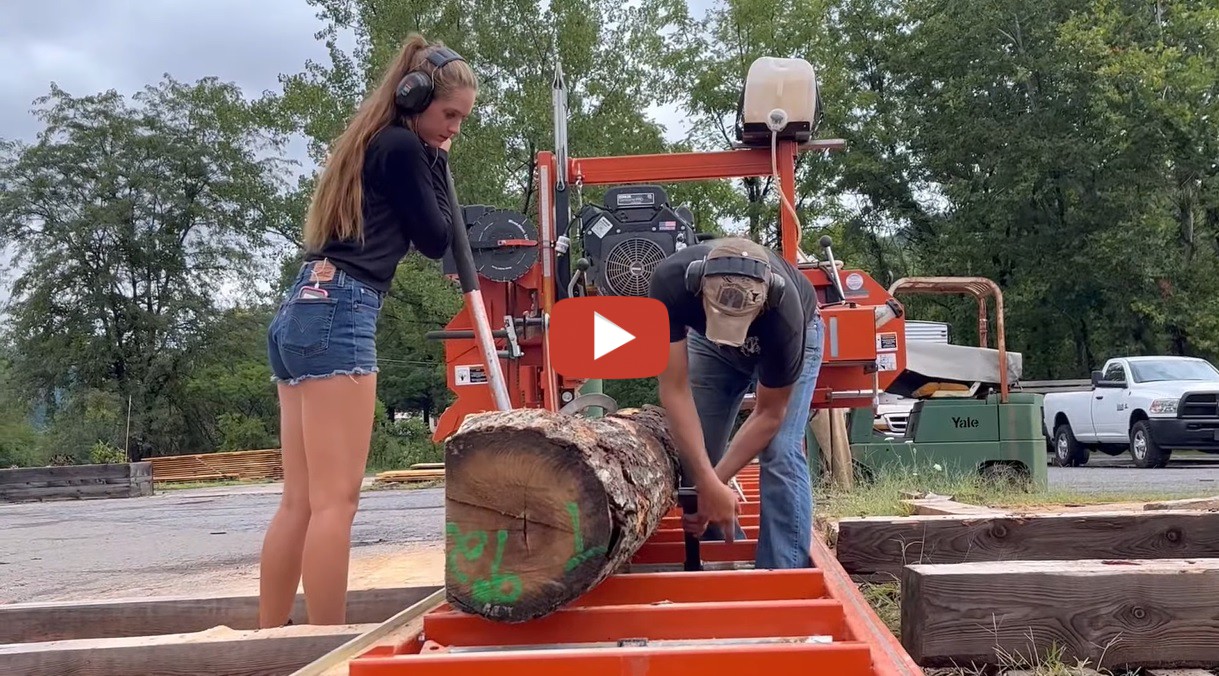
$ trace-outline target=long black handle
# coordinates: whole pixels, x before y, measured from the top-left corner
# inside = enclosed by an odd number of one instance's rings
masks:
[[[477,270],[474,262],[463,211],[458,201],[454,180],[450,169],[447,176],[448,182],[452,237],[451,249],[458,274],[459,281],[464,294],[479,290]]]
[[[462,210],[458,202],[454,179],[450,169],[447,173],[450,204],[452,235],[451,249],[463,293],[464,301],[473,325],[476,341],[482,355],[488,382],[497,410],[504,411],[513,408],[501,367],[499,353],[494,342],[494,337],[479,288],[478,278]]]
[[[703,570],[701,559],[700,542],[699,538],[686,531],[684,534],[685,552],[684,571],[699,571]],[[680,487],[678,494],[678,499],[684,515],[697,514],[697,493],[694,488]]]

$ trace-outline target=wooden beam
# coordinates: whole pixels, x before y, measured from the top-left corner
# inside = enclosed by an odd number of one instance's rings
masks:
[[[915,515],[985,515],[996,516],[1010,513],[1005,511],[978,505],[958,502],[948,497],[930,497],[926,498],[905,499],[901,502],[910,508]]]
[[[1219,555],[1219,512],[1160,511],[1156,512],[1127,512],[984,516],[929,516],[840,518],[836,547],[837,557],[849,574],[885,573],[897,580],[904,565],[961,563],[974,561],[1103,559],[1110,558],[1153,559],[1176,558],[1200,558]]]
[[[0,469],[0,502],[24,502],[141,497],[153,494],[152,468],[149,462],[122,463]]]
[[[1158,502],[1149,502],[1144,505],[1144,510],[1149,511],[1172,510],[1219,510],[1219,496],[1213,496],[1201,498],[1191,498]]]
[[[0,674],[72,674],[76,676],[110,676],[116,674],[221,674],[228,676],[260,676],[290,673],[378,625],[372,624],[323,626],[299,625],[264,630],[234,630],[227,627],[216,627],[202,632],[169,634],[157,636],[90,639],[13,644],[0,647]]]
[[[392,648],[418,638],[422,630],[424,616],[444,603],[445,591],[440,589],[390,618],[381,624],[320,657],[292,674],[292,676],[346,676],[350,661],[374,648],[383,647]]]
[[[258,595],[236,595],[217,597],[159,597],[71,602],[27,603],[0,605],[0,644],[94,638],[111,638],[195,632],[222,625],[237,629],[255,629],[258,625]],[[348,591],[347,618],[353,624],[379,623],[439,590],[440,586],[422,586],[355,590]],[[298,624],[306,622],[304,596],[298,594],[292,616]]]
[[[1010,663],[1013,657],[1034,664],[1055,648],[1063,650],[1061,659],[1069,665],[1085,659],[1090,667],[1116,670],[1125,667],[1200,667],[1219,663],[1219,623],[1214,612],[1219,606],[1219,559],[1167,560],[1092,560],[1072,561],[1014,561],[908,566],[902,578],[902,644],[914,659],[923,667]]]

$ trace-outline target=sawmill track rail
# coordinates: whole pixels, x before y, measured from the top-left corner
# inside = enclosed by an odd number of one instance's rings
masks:
[[[409,631],[400,631],[392,641],[358,641],[318,662],[345,664],[349,676],[511,676],[544,676],[574,674],[585,676],[775,673],[821,673],[839,676],[922,676],[922,672],[867,603],[828,548],[815,536],[811,553],[815,569],[766,571],[751,569],[757,539],[734,543],[709,543],[702,545],[703,572],[681,571],[684,551],[679,512],[675,510],[631,561],[631,572],[613,575],[573,603],[545,617],[524,623],[504,624],[460,612],[437,600],[428,608],[409,609],[387,623],[413,624]],[[743,471],[740,480],[747,502],[742,505],[742,522],[749,538],[756,538],[758,475],[756,464]]]

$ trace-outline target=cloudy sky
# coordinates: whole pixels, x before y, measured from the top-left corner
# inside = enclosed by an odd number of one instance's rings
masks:
[[[237,84],[251,97],[265,90],[278,90],[279,74],[299,72],[308,58],[329,63],[324,46],[312,37],[323,25],[305,0],[0,0],[0,113],[0,138],[31,140],[39,129],[39,121],[30,114],[33,100],[47,92],[52,81],[75,96],[112,89],[128,95],[168,73],[185,82],[212,75]],[[672,127],[672,115],[661,115],[663,124]],[[706,0],[695,0],[690,4],[700,8],[710,3]]]
[[[34,100],[48,92],[52,81],[75,96],[113,89],[128,96],[167,73],[180,80],[191,81],[210,75],[238,84],[251,98],[266,90],[278,90],[278,75],[300,71],[308,58],[328,62],[323,45],[312,37],[322,24],[305,0],[4,0],[0,6],[0,87],[0,137],[33,140],[41,125],[30,111]]]
[[[112,89],[128,96],[168,74],[187,83],[209,75],[237,84],[251,98],[266,90],[279,90],[278,75],[301,71],[308,59],[329,63],[324,46],[313,37],[323,24],[306,0],[0,0],[0,138],[33,141],[42,124],[31,112],[34,100],[48,92],[53,82],[76,97]],[[668,127],[671,138],[682,135],[679,122],[672,112],[656,111],[658,120]],[[306,167],[310,164],[302,143],[296,143],[290,153]],[[8,280],[0,276],[0,308],[9,298]],[[711,0],[692,0],[691,6],[703,9]],[[9,263],[9,256],[0,250],[0,268]]]

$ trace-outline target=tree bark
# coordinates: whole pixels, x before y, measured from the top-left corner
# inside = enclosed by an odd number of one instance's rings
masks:
[[[497,621],[521,622],[547,615],[575,599],[627,563],[658,527],[662,518],[675,504],[680,473],[678,455],[669,436],[663,410],[653,406],[625,410],[595,420],[538,409],[521,409],[470,416],[446,443],[446,598],[454,608]]]

